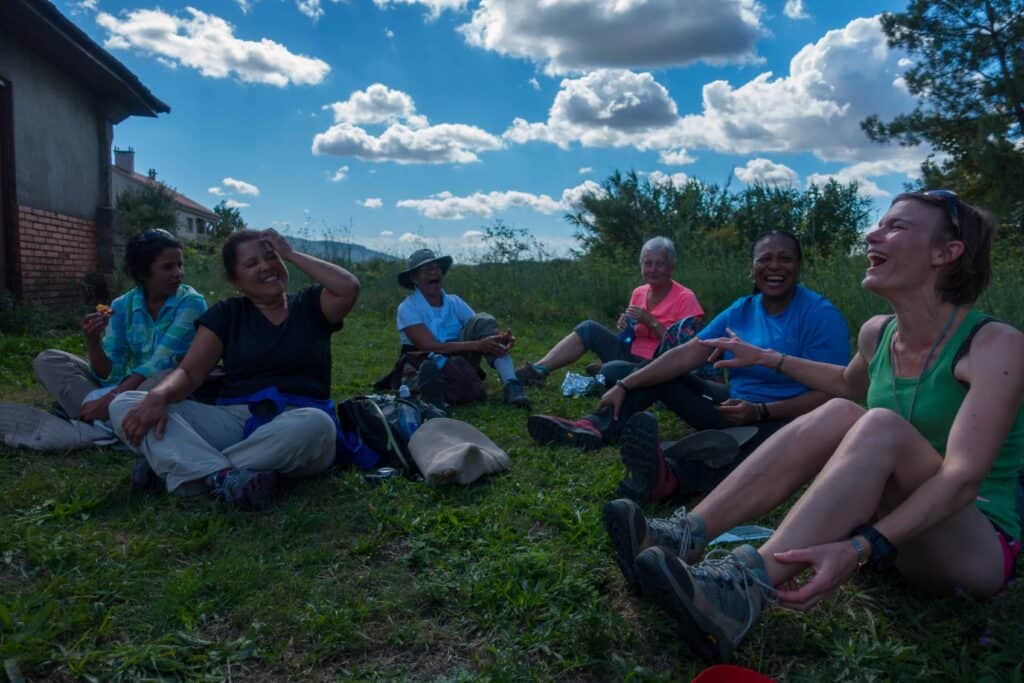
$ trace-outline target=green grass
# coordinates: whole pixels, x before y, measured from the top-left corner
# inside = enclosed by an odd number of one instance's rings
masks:
[[[465,488],[437,489],[399,479],[370,488],[352,470],[295,483],[277,508],[258,514],[235,513],[212,502],[129,492],[132,455],[111,450],[39,455],[0,447],[0,660],[14,660],[26,678],[42,680],[554,680],[681,681],[704,668],[675,637],[672,626],[655,607],[628,596],[600,524],[600,512],[622,473],[614,447],[588,454],[534,446],[525,431],[526,414],[500,404],[500,389],[492,376],[488,402],[456,411],[455,416],[478,426],[512,455],[512,471]],[[865,573],[808,615],[773,610],[756,627],[739,653],[739,662],[781,679],[797,681],[887,680],[1021,681],[1024,646],[1024,593],[1019,585],[991,603],[919,594],[899,580]],[[582,316],[609,316],[633,280],[622,273],[595,281],[565,265],[539,270],[526,263],[517,271],[496,270],[482,283],[467,269],[453,271],[448,289],[510,320],[519,338],[516,358],[536,358]],[[394,273],[364,274],[364,299],[335,341],[333,386],[338,397],[362,392],[391,366],[397,347],[392,320],[400,291],[387,285]],[[26,335],[0,335],[0,388],[5,400],[46,402],[27,371],[32,356],[47,345],[82,350],[74,332],[42,330]],[[841,264],[807,272],[809,282],[831,294],[854,325],[882,306],[856,292],[833,295],[857,273]],[[713,311],[747,288],[745,280],[698,273],[683,279]],[[532,393],[535,411],[579,415],[592,403],[564,398],[551,386]],[[664,410],[658,417],[667,437],[682,435],[686,428]],[[1019,305],[1011,296],[993,304],[1009,310]],[[778,524],[781,512],[763,521]]]

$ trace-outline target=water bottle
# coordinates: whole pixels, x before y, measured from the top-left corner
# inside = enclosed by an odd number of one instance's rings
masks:
[[[407,384],[403,383],[400,387],[398,391],[398,396],[401,398],[408,398],[412,395],[410,389]]]
[[[626,316],[626,326],[618,335],[620,340],[627,345],[631,345],[635,336],[635,320]]]

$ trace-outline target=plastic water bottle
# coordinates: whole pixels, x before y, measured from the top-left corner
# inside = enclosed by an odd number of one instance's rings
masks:
[[[398,396],[401,398],[410,398],[411,394],[410,388],[404,382],[400,387],[398,391]]]
[[[635,326],[636,322],[633,318],[626,317],[626,326],[618,335],[620,340],[627,345],[631,345],[635,336]]]

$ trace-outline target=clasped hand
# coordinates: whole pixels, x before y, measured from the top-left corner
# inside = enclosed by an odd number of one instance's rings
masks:
[[[137,446],[151,429],[153,429],[155,438],[159,440],[163,438],[168,418],[166,401],[152,391],[150,391],[145,398],[129,410],[122,422],[122,430],[129,444]]]
[[[506,355],[510,352],[516,342],[516,337],[512,335],[511,330],[507,330],[478,340],[478,351],[483,354],[498,357]]]

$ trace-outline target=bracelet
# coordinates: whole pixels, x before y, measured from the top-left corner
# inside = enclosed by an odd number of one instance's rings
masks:
[[[876,569],[886,569],[894,562],[898,554],[898,550],[882,533],[870,525],[862,524],[855,528],[850,537],[862,536],[871,544],[871,555],[870,562]]]
[[[623,379],[618,379],[613,386],[621,388],[627,393],[631,390],[625,383]]]
[[[858,568],[863,567],[868,561],[866,554],[867,549],[860,540],[858,536],[852,536],[849,540],[856,552],[857,556],[857,564]]]
[[[770,418],[770,413],[766,403],[763,402],[758,404],[759,418],[762,420],[766,420]]]
[[[775,373],[780,373],[787,355],[786,353],[781,353],[780,357],[774,368]]]

